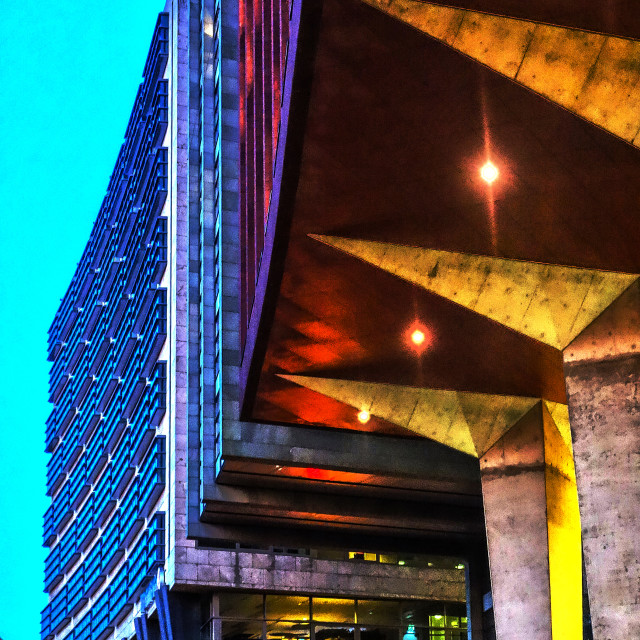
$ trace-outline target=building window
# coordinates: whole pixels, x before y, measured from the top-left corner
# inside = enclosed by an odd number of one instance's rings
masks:
[[[467,637],[467,621],[465,604],[448,602],[353,599],[343,598],[251,594],[234,592],[219,594],[217,615],[213,617],[205,624],[203,638],[210,640],[463,640]]]

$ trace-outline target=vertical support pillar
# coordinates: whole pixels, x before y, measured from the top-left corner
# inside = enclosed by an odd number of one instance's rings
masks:
[[[210,604],[210,615],[212,620],[210,630],[210,637],[206,640],[222,640],[222,623],[219,617],[219,595],[213,595]]]
[[[480,459],[493,600],[497,640],[526,639],[531,640],[582,640],[582,580],[579,513],[568,429],[553,418],[545,402],[532,409],[490,449]]]
[[[483,613],[483,595],[488,590],[486,572],[486,554],[483,559],[480,555],[466,558],[466,570],[465,581],[467,594],[467,636],[468,640],[483,640],[484,636]]]
[[[638,528],[640,504],[640,287],[636,282],[564,350],[565,375],[571,423],[582,523],[585,565],[594,638],[611,640],[640,638],[640,534]]]

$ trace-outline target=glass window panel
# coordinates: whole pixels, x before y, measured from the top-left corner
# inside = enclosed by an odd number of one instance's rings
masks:
[[[316,640],[354,640],[354,627],[347,627],[327,626],[315,625],[315,634]]]
[[[310,626],[309,622],[282,622],[267,622],[267,640],[308,640],[310,636]]]
[[[438,614],[430,616],[429,626],[435,628],[440,628],[440,627],[444,628],[445,624],[445,616]]]
[[[402,623],[406,625],[412,624],[422,626],[430,626],[430,617],[436,615],[444,616],[445,612],[445,606],[443,603],[435,602],[407,601],[402,603]]]
[[[358,600],[357,615],[358,613],[357,622],[363,625],[384,625],[397,626],[400,621],[400,603],[395,601]]]
[[[328,622],[346,622],[355,623],[355,601],[350,599],[324,598],[313,598],[313,619]]]
[[[446,602],[446,612],[448,616],[466,617],[466,603],[462,603]]]
[[[398,560],[398,558],[397,554],[380,554],[379,556],[379,560],[381,563],[390,564],[397,564]]]
[[[249,621],[243,620],[223,620],[221,624],[222,632],[222,640],[259,640],[262,636],[262,622],[253,620]]]
[[[309,620],[309,597],[289,596],[266,595],[266,616],[267,620],[285,620],[302,621]]]
[[[401,640],[399,637],[399,632],[398,628],[390,628],[362,627],[360,632],[361,640]]]
[[[223,618],[235,618],[254,619],[263,620],[263,595],[239,593],[221,593],[219,597],[219,616]]]

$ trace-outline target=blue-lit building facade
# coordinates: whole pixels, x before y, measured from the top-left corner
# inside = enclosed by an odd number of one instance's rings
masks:
[[[51,455],[47,471],[47,490],[53,501],[44,518],[44,543],[50,549],[45,568],[45,587],[52,597],[42,616],[43,637],[61,632],[70,620],[77,620],[72,638],[97,638],[124,617],[166,556],[166,428],[167,364],[164,349],[167,333],[167,289],[164,280],[167,263],[167,234],[168,152],[165,138],[168,122],[168,83],[165,76],[168,57],[169,27],[168,14],[158,19],[147,63],[117,162],[90,238],[50,330],[49,355],[51,362],[50,398],[54,408],[47,422],[46,449]]]
[[[308,516],[295,516],[289,529],[290,513],[301,511],[296,502],[315,481],[315,464],[290,458],[289,427],[240,421],[239,386],[241,339],[241,238],[239,220],[241,169],[238,4],[215,1],[180,3],[174,1],[157,19],[143,76],[117,161],[90,237],[49,332],[51,414],[46,424],[47,492],[52,502],[44,517],[45,587],[50,601],[42,613],[42,640],[100,640],[108,638],[309,638],[401,638],[411,625],[420,639],[467,637],[467,597],[463,556],[482,531],[473,466],[448,453],[453,471],[443,483],[458,483],[468,495],[460,500],[461,522],[442,526],[440,515],[430,517],[429,547],[422,538],[398,544],[373,524],[379,520],[395,522],[396,514],[376,514],[385,497],[368,506],[363,533],[331,530],[336,512],[348,512],[358,497],[309,494],[303,508],[321,527],[299,528]],[[320,429],[306,445],[323,457],[335,445],[349,450],[340,468],[354,468],[359,478],[385,456],[373,451],[362,459],[357,434],[345,435],[333,446]],[[262,466],[271,477],[289,468],[298,495],[279,497],[280,486],[262,496]],[[392,438],[389,446],[413,459],[427,450]],[[391,477],[403,474],[400,463],[386,462],[378,473]],[[274,509],[282,514],[259,525],[254,516]],[[282,29],[289,25],[289,5],[278,5]],[[268,450],[273,437],[286,445],[279,453]],[[403,516],[414,511],[413,499],[400,505]],[[281,55],[285,60],[286,30]]]

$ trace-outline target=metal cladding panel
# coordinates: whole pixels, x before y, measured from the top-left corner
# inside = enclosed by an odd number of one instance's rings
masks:
[[[50,330],[51,400],[56,404],[47,423],[46,444],[51,455],[47,473],[47,490],[53,501],[45,516],[44,544],[52,548],[46,562],[45,586],[51,598],[42,615],[42,638],[61,633],[74,617],[73,638],[99,638],[111,631],[165,558],[164,513],[155,512],[166,483],[166,450],[164,437],[156,433],[166,409],[167,365],[158,359],[167,334],[167,295],[160,285],[167,263],[167,222],[162,212],[168,191],[168,151],[161,146],[168,122],[168,83],[163,78],[168,57],[169,15],[163,12],[158,19],[142,82],[106,194],[86,248]]]

